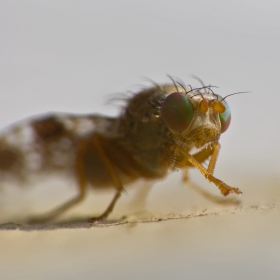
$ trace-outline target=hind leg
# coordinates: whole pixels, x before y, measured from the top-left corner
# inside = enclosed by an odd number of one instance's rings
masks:
[[[61,215],[68,210],[78,204],[84,200],[86,192],[86,178],[85,178],[83,170],[84,170],[83,163],[83,156],[85,152],[87,147],[87,143],[86,142],[82,142],[80,146],[77,154],[76,163],[76,170],[78,182],[79,191],[77,195],[73,198],[61,205],[47,213],[33,217],[29,219],[28,219],[27,223],[45,223],[55,219],[56,218]]]
[[[122,184],[117,173],[113,164],[112,164],[105,151],[104,144],[102,146],[102,140],[98,134],[93,134],[91,137],[86,139],[81,142],[77,153],[76,162],[76,170],[77,181],[79,189],[78,195],[48,213],[32,218],[27,223],[44,223],[53,220],[71,208],[83,201],[85,197],[86,193],[86,186],[88,182],[88,175],[86,170],[87,168],[85,160],[85,156],[89,154],[97,158],[97,163],[104,169],[106,174],[108,174],[108,179],[116,189],[116,192],[112,200],[106,209],[101,215],[94,217],[90,218],[89,221],[92,222],[104,219],[112,212],[117,201],[121,195],[123,188]]]

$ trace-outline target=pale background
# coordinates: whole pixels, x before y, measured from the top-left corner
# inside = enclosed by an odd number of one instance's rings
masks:
[[[181,183],[179,172],[153,187],[146,204],[147,217],[153,215],[160,217],[170,214],[195,215],[206,211],[209,215],[159,223],[148,223],[87,229],[63,229],[51,231],[0,231],[0,279],[210,279],[279,279],[280,265],[279,161],[280,155],[279,110],[280,98],[279,85],[280,63],[280,1],[145,1],[49,1],[23,1],[1,0],[0,5],[0,128],[30,116],[51,111],[82,113],[96,112],[113,115],[118,111],[115,107],[103,105],[108,94],[123,92],[142,82],[141,76],[148,77],[158,82],[168,82],[166,74],[178,76],[188,84],[198,85],[196,81],[190,78],[191,73],[199,76],[205,83],[219,86],[216,92],[223,96],[238,91],[250,92],[228,98],[232,113],[232,124],[221,140],[222,148],[215,173],[217,177],[243,190],[242,207],[216,205],[206,200]],[[44,181],[45,187],[32,192],[14,189],[1,191],[1,221],[15,221],[13,217],[25,215],[28,211],[34,213],[43,205],[47,209],[75,194],[74,186],[49,189]],[[115,213],[116,217],[140,211],[133,202],[134,193],[131,188],[118,205]],[[98,195],[98,200],[75,209],[72,213],[94,213],[105,206],[102,194]],[[192,180],[214,194],[219,194],[214,185],[208,184],[197,171],[191,171]]]

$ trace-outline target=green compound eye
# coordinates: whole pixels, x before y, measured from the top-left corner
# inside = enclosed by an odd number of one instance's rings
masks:
[[[194,114],[194,110],[192,104],[188,98],[185,93],[179,92],[174,92],[167,96],[162,105],[161,110],[161,115],[163,120],[169,129],[179,132],[185,130],[188,126],[192,119]]]
[[[219,113],[219,116],[221,124],[221,133],[225,132],[228,128],[230,124],[231,120],[231,112],[228,103],[224,100],[223,100],[221,96],[218,96],[218,100],[222,100],[221,102],[225,108],[225,111],[223,113]]]

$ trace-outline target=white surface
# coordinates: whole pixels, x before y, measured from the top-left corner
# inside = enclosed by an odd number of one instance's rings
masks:
[[[141,77],[146,76],[158,82],[167,82],[167,74],[181,77],[186,83],[197,85],[196,81],[189,78],[190,73],[199,76],[205,83],[219,86],[216,92],[223,96],[238,91],[252,92],[227,98],[232,111],[232,124],[221,140],[222,148],[215,175],[230,184],[240,188],[244,193],[243,200],[245,206],[279,204],[279,109],[280,95],[278,91],[280,67],[280,1],[121,1],[5,1],[0,2],[0,90],[1,110],[0,127],[4,127],[11,123],[32,115],[50,111],[115,114],[116,108],[102,105],[108,94],[122,92],[141,82]],[[0,272],[4,279],[75,279],[147,279],[151,276],[155,279],[254,279],[279,279],[279,210],[261,212],[250,211],[234,215],[214,216],[150,224],[142,224],[129,230],[123,227],[82,230],[59,230],[52,232],[1,232]],[[167,182],[161,189],[157,186],[152,191],[150,201],[161,201],[162,206],[149,203],[148,210],[160,213],[169,213],[183,208],[186,203],[186,212],[196,209],[202,211],[204,207],[202,199],[192,200],[187,198],[191,191],[186,191],[186,202],[180,188]],[[191,172],[192,179],[215,193],[215,188],[207,183],[197,172]],[[205,201],[205,208],[217,208]],[[174,192],[179,192],[177,201]]]
[[[140,224],[133,227],[121,226],[116,227],[73,230],[66,230],[46,232],[5,232],[1,242],[1,252],[9,252],[1,261],[1,279],[124,279],[244,279],[279,279],[279,209],[278,211],[219,216],[212,216],[182,220],[148,224]]]

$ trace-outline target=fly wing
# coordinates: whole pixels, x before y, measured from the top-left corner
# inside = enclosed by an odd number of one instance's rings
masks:
[[[68,114],[51,113],[41,116],[36,116],[7,128],[0,136],[0,182],[11,180],[21,184],[27,182],[30,177],[40,174],[59,173],[66,175],[72,173],[73,175],[76,154],[81,140],[88,135],[94,132],[101,133],[109,137],[115,136],[117,129],[117,119],[98,115],[80,115]]]

